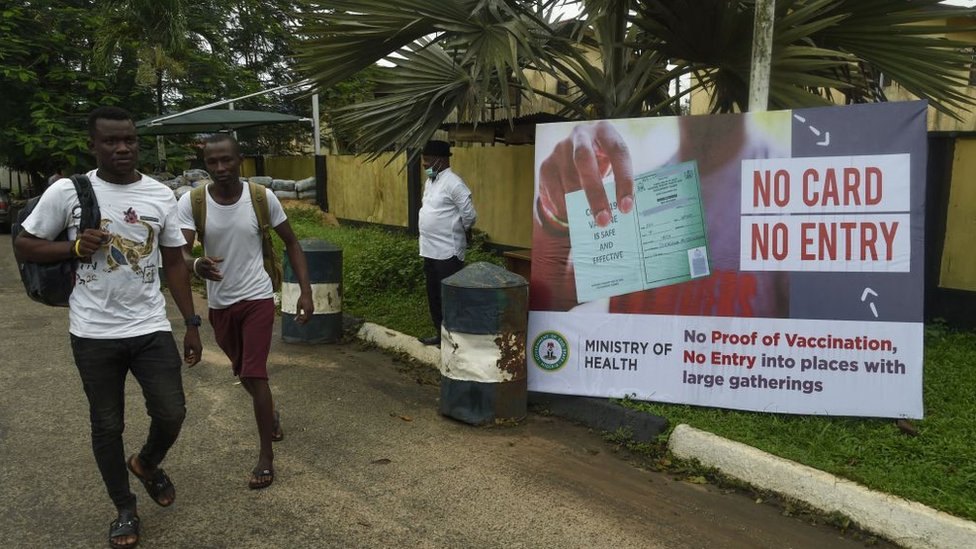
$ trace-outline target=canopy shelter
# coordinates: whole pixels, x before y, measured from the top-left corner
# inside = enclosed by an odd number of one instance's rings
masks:
[[[213,133],[223,131],[229,131],[256,126],[307,121],[307,119],[291,115],[272,112],[245,110],[209,109],[195,111],[177,115],[165,115],[141,120],[136,123],[138,135],[162,135],[204,133]]]

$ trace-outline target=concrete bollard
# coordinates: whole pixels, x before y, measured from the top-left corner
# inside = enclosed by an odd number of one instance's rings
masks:
[[[281,326],[282,339],[289,343],[330,343],[339,341],[342,335],[342,250],[338,246],[322,240],[311,239],[299,241],[306,258],[314,303],[314,313],[307,323],[301,326],[294,321],[298,312],[296,306],[300,291],[298,280],[287,256],[284,259],[284,272],[281,296],[282,321]]]
[[[442,282],[443,319],[441,352],[440,413],[467,423],[478,425],[504,420],[522,420],[527,414],[527,372],[525,346],[528,305],[528,284],[524,278],[493,264],[481,262],[470,265]]]

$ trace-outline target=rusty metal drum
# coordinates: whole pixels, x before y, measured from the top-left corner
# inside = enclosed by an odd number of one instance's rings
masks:
[[[491,263],[479,262],[468,266],[442,281],[443,318],[441,352],[440,413],[467,423],[478,425],[503,421],[517,421],[525,418],[527,406],[527,367],[525,346],[528,312],[528,283],[524,278]]]

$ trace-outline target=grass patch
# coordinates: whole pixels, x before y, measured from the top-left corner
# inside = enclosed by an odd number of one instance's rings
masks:
[[[672,426],[683,423],[858,482],[873,489],[907,498],[973,521],[976,517],[976,334],[954,331],[939,323],[926,327],[924,394],[926,419],[914,422],[919,436],[908,436],[890,419],[782,415],[624,400],[623,405],[667,418]],[[416,238],[378,228],[355,228],[324,226],[318,209],[286,209],[298,238],[320,238],[343,248],[343,311],[415,337],[432,333],[424,289],[422,266]],[[502,258],[483,247],[483,235],[479,236],[469,252],[466,262],[488,261],[503,265]],[[664,455],[662,442],[646,448],[628,448],[654,457],[658,468],[670,468],[670,459]],[[613,434],[614,441],[625,445],[625,434]],[[692,476],[710,476],[700,472]]]
[[[806,465],[850,479],[876,490],[900,496],[970,520],[976,520],[976,372],[976,334],[954,331],[938,323],[926,327],[924,394],[926,419],[913,422],[919,436],[907,436],[892,419],[855,418],[772,414],[623,400],[624,406],[666,417],[672,426],[683,423]]]

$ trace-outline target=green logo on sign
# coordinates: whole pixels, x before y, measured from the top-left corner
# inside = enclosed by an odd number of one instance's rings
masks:
[[[547,331],[539,334],[536,338],[533,345],[533,358],[537,366],[547,371],[556,371],[565,365],[569,357],[569,346],[565,338],[557,332],[553,331]]]

